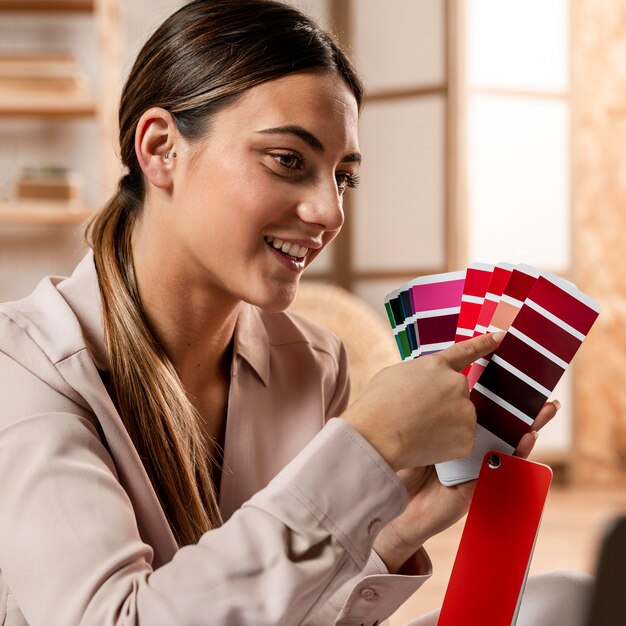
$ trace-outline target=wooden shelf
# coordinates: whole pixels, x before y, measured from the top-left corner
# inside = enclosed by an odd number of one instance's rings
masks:
[[[80,206],[73,206],[63,202],[52,202],[0,201],[0,225],[73,225],[82,223],[92,215],[93,210]]]
[[[121,0],[0,0],[0,26],[12,27],[7,18],[18,15],[35,24],[58,15],[87,20],[93,23],[96,33],[92,40],[99,57],[99,69],[87,78],[73,62],[82,57],[82,46],[73,45],[68,52],[40,52],[36,35],[31,36],[31,51],[27,46],[16,53],[8,50],[0,54],[5,69],[0,102],[0,121],[4,120],[3,125],[19,119],[32,119],[46,126],[59,121],[88,119],[97,125],[98,140],[92,151],[95,159],[100,152],[100,173],[97,184],[103,189],[115,188],[118,174],[118,159],[112,146],[117,135],[117,101],[119,93],[119,77],[122,65],[120,40],[121,12]],[[64,226],[79,226],[90,217],[95,209],[105,198],[89,199],[89,207],[78,201],[9,200],[0,198],[0,226],[5,237],[10,227],[30,228]],[[98,86],[97,93],[92,93],[88,85],[93,78]],[[66,163],[69,170],[81,170],[80,163]],[[39,82],[27,80],[40,74],[47,79]],[[69,82],[57,81],[58,77],[75,79]],[[26,70],[21,72],[20,63],[25,64]],[[11,74],[11,60],[16,62]]]
[[[19,12],[23,13],[30,12],[60,12],[93,13],[95,8],[95,0],[0,0],[0,12]]]
[[[89,99],[71,100],[67,98],[56,96],[52,96],[48,98],[5,98],[0,101],[0,117],[52,117],[56,118],[81,117],[96,117],[98,109],[94,100]]]

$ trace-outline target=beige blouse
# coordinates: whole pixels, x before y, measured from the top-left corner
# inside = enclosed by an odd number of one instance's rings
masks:
[[[70,278],[47,277],[25,300],[0,305],[0,624],[37,626],[108,625],[175,626],[217,624],[380,624],[430,576],[429,558],[420,550],[406,567],[411,575],[391,576],[371,547],[379,528],[403,511],[407,495],[400,481],[376,451],[342,419],[330,419],[344,411],[349,389],[345,351],[338,339],[314,324],[290,313],[270,314],[244,304],[236,326],[220,494],[224,526],[205,533],[197,545],[178,547],[145,470],[97,371],[107,369],[100,298],[93,256],[90,251]]]

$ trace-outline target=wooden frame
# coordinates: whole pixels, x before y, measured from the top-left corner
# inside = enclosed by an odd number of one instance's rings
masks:
[[[36,203],[20,201],[10,203],[0,202],[0,225],[66,225],[81,224],[92,214],[91,210],[80,208],[69,208],[65,203]]]
[[[103,183],[106,195],[112,194],[116,188],[121,166],[116,153],[116,146],[118,138],[118,95],[120,91],[120,69],[122,65],[121,36],[121,20],[119,0],[97,0],[97,17],[100,55],[99,110],[99,126],[103,179]]]
[[[446,196],[446,271],[453,271],[467,266],[468,261],[466,234],[467,230],[466,165],[466,134],[465,67],[464,63],[465,41],[465,3],[457,0],[446,0],[445,8],[446,22],[445,52],[447,81],[446,134],[445,192]]]
[[[344,203],[345,220],[342,230],[333,244],[330,273],[332,282],[350,291],[352,290],[354,278],[352,268],[354,228],[351,217],[352,202],[350,196],[345,196]],[[327,0],[330,12],[331,21],[334,25],[335,33],[341,44],[348,48],[352,37],[350,30],[350,0]],[[309,277],[314,278],[314,274]]]
[[[97,113],[97,106],[94,100],[86,101],[75,101],[59,98],[54,101],[49,100],[39,102],[35,99],[31,99],[27,101],[11,100],[5,100],[0,103],[0,117],[39,118],[43,117],[48,118],[73,118],[96,117]]]
[[[0,11],[10,12],[74,12],[89,13],[94,11],[95,3],[98,0],[0,0]]]

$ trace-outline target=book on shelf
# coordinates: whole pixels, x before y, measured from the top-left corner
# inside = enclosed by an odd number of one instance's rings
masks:
[[[62,167],[26,167],[22,172],[15,184],[15,194],[17,202],[28,201],[62,202],[74,205],[81,205],[82,179],[79,174]]]

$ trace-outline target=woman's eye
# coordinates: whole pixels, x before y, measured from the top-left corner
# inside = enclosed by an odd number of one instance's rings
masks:
[[[346,173],[339,173],[335,175],[337,183],[338,188],[342,193],[348,188],[356,188],[359,183],[359,178],[357,175]]]
[[[272,158],[282,166],[290,170],[299,169],[303,163],[303,159],[298,155],[294,153],[278,153],[274,154],[271,154]]]

